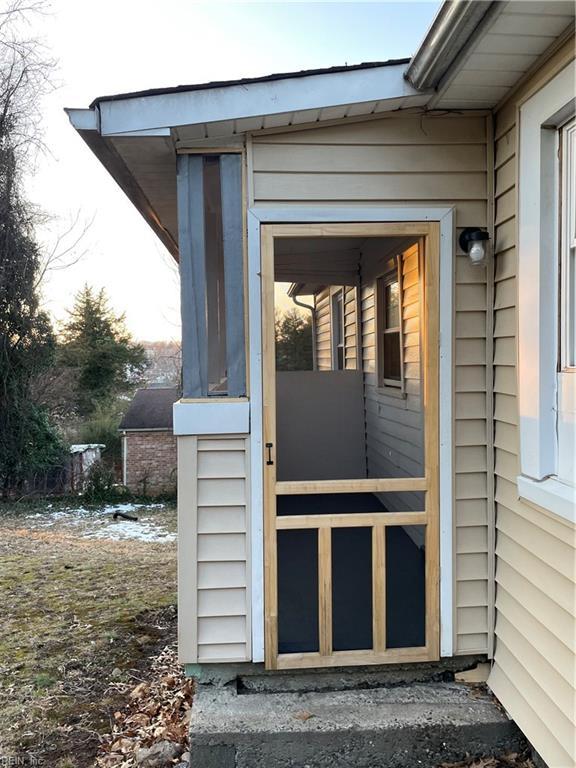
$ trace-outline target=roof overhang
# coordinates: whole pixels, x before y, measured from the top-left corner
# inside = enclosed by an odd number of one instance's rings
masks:
[[[574,4],[566,0],[542,3],[519,0],[512,2],[484,0],[446,0],[414,58],[281,74],[257,78],[183,86],[99,97],[86,109],[68,109],[69,120],[175,258],[178,258],[176,202],[176,155],[182,150],[242,146],[247,134],[321,125],[345,119],[358,120],[405,109],[491,110],[509,96],[513,89],[541,62],[562,36],[573,34]]]
[[[574,35],[575,3],[571,0],[548,0],[542,3],[531,0],[449,0],[444,2],[423,42],[410,62],[406,75],[412,86],[434,92],[427,104],[427,109],[464,110],[493,110],[503,103],[522,82],[529,77],[557,47]]]
[[[176,210],[176,153],[193,147],[243,144],[245,134],[270,129],[289,128],[298,125],[315,124],[346,118],[355,118],[425,105],[430,95],[416,90],[403,78],[408,59],[292,73],[235,81],[195,85],[102,97],[96,99],[88,109],[66,109],[73,126],[113,177],[174,257],[178,258]]]
[[[417,89],[435,89],[457,58],[460,52],[472,37],[480,32],[480,25],[495,13],[499,12],[503,3],[490,0],[453,0],[443,3],[426,36],[410,63],[406,73],[406,79]]]
[[[76,129],[97,131],[101,136],[170,136],[175,129],[194,126],[199,129],[190,133],[193,139],[220,138],[262,129],[287,127],[298,123],[319,122],[424,104],[428,96],[408,84],[404,75],[408,59],[291,73],[268,77],[145,91],[97,98],[88,109],[70,109],[67,114]]]

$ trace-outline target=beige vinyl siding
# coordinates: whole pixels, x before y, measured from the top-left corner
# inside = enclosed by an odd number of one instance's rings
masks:
[[[179,437],[178,442],[181,466],[186,466],[186,472],[179,473],[179,570],[180,658],[184,663],[250,660],[250,636],[248,574],[248,446],[245,437]],[[188,547],[196,539],[196,552],[189,552]]]
[[[358,365],[357,354],[357,335],[358,331],[357,324],[357,299],[358,291],[357,287],[345,286],[345,293],[344,320],[345,344],[345,368],[348,370],[356,370]]]
[[[497,536],[496,555],[496,634],[494,666],[489,679],[490,686],[550,768],[569,768],[576,763],[576,739],[574,703],[576,699],[576,573],[576,530],[570,523],[519,500],[516,478],[519,473],[519,450],[517,388],[516,306],[517,300],[516,200],[517,136],[516,114],[519,103],[542,86],[573,57],[574,43],[573,39],[553,56],[495,116],[495,200],[494,380],[495,491]]]
[[[374,477],[422,476],[424,464],[423,449],[424,442],[421,400],[420,315],[420,295],[418,246],[414,245],[402,254],[402,273],[401,290],[403,361],[405,397],[397,387],[378,387],[376,340],[376,304],[375,300],[376,282],[372,280],[362,287],[363,306],[362,319],[362,334],[364,365],[366,436],[368,475]],[[383,496],[383,502],[391,511],[400,511],[408,509],[418,510],[422,505],[417,495],[408,493]]]
[[[392,115],[382,118],[286,132],[271,132],[252,136],[252,174],[250,196],[258,206],[360,206],[454,205],[457,228],[487,225],[487,141],[486,118],[482,116],[439,115],[435,116],[416,114],[409,116]],[[487,309],[486,272],[469,266],[467,258],[458,251],[455,266],[455,371],[454,420],[455,456],[458,473],[455,484],[454,520],[456,549],[455,556],[455,653],[487,652],[490,627],[486,586],[489,575],[488,535],[488,489],[486,461],[487,419],[485,322]],[[367,369],[375,365],[375,357],[366,337],[370,332],[363,327],[363,366]],[[369,291],[361,296],[361,315],[369,315],[374,301]],[[467,544],[464,550],[460,528],[469,528],[470,510],[474,510],[475,526],[464,534]]]
[[[338,289],[327,287],[315,296],[316,318],[316,370],[324,371],[333,369],[331,338],[331,295]],[[344,307],[345,361],[345,367],[349,370],[355,370],[357,366],[356,348],[357,348],[356,294],[357,288],[344,285],[345,297]]]
[[[316,329],[316,366],[319,371],[332,370],[331,329],[331,320],[330,289],[326,288],[315,297]]]

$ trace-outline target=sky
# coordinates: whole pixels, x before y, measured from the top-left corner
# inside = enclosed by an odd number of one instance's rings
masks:
[[[77,219],[76,234],[90,224],[75,252],[83,257],[71,267],[50,272],[43,287],[44,302],[58,324],[63,320],[76,292],[86,283],[106,290],[115,311],[125,313],[127,326],[137,340],[179,339],[179,283],[174,261],[130,202],[69,124],[63,107],[87,107],[96,96],[159,87],[262,75],[270,73],[409,57],[421,42],[438,8],[439,1],[421,2],[267,2],[164,0],[160,3],[147,0],[52,0],[49,13],[34,19],[32,32],[44,41],[58,63],[54,78],[56,87],[43,101],[43,135],[49,151],[38,158],[36,172],[28,181],[28,195],[49,217],[49,223],[38,233],[43,247],[52,248],[57,238]],[[64,240],[64,247],[73,241],[73,234]]]

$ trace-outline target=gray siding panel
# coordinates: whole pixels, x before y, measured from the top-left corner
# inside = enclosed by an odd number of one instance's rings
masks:
[[[205,264],[204,198],[203,177],[203,160],[202,156],[182,155],[178,157],[177,170],[178,214],[181,291],[181,308],[183,343],[182,356],[183,396],[191,398],[205,396],[208,388],[206,361],[207,333],[204,292],[206,283]]]
[[[246,356],[245,345],[243,235],[242,156],[238,154],[227,154],[220,157],[223,241],[225,292],[227,369],[228,386],[227,390],[230,397],[237,397],[246,395]]]

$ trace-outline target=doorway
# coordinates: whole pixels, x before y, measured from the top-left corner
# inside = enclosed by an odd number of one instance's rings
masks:
[[[310,224],[262,225],[261,230],[262,263],[265,534],[264,561],[265,593],[265,658],[267,668],[317,667],[433,660],[439,655],[438,530],[438,326],[439,226],[433,222],[384,224]],[[278,308],[282,302],[281,285],[300,313],[294,310],[295,324],[309,313],[304,329],[311,337],[311,353],[296,355],[298,362],[278,352],[291,348],[279,334]]]

